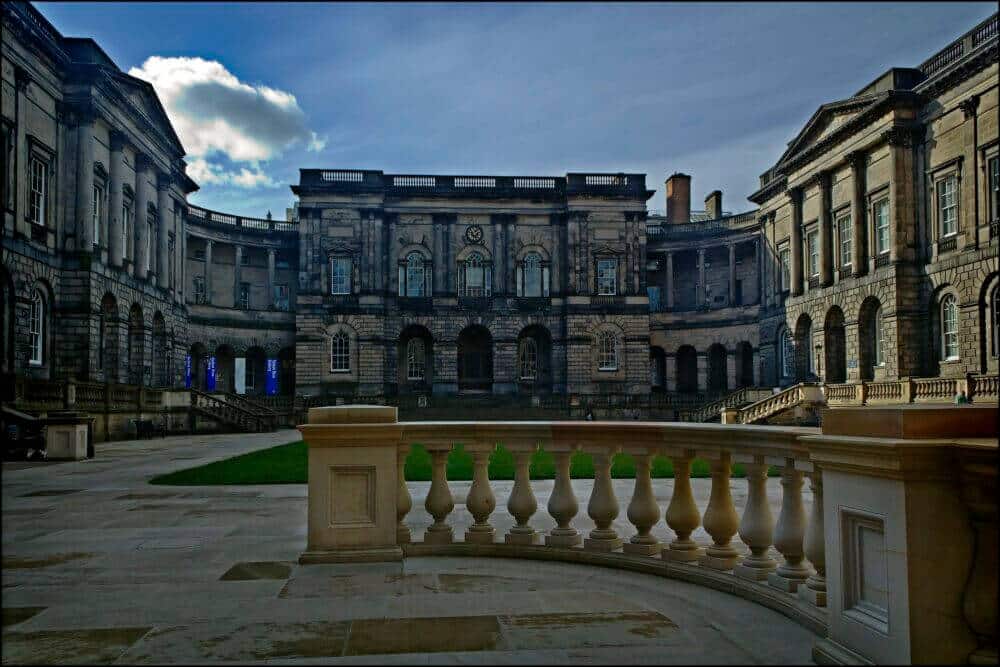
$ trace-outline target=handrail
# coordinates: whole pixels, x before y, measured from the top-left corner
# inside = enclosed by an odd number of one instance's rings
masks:
[[[816,403],[823,403],[823,398],[819,383],[811,382],[802,382],[764,398],[738,410],[737,415],[738,422],[742,424],[752,424],[766,419],[782,411],[805,402]]]
[[[252,427],[258,432],[263,430],[262,425],[263,416],[227,402],[211,394],[192,388],[191,393],[191,405],[193,409],[200,409],[215,417],[234,425],[242,427]]]
[[[275,415],[275,411],[270,408],[260,404],[242,395],[226,392],[224,394],[227,401],[231,401],[248,407],[251,411],[256,410],[272,416]]]
[[[771,395],[770,389],[749,386],[740,388],[720,398],[705,404],[699,408],[688,413],[689,421],[704,422],[719,416],[722,409],[740,407]],[[751,394],[755,395],[753,399],[749,398]]]

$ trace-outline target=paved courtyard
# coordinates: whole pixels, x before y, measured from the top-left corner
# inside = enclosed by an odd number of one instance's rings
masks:
[[[306,535],[306,485],[170,487],[147,484],[155,475],[298,439],[295,430],[269,434],[182,437],[98,444],[95,460],[40,464],[4,463],[2,482],[3,571],[3,663],[335,662],[456,663],[799,663],[808,662],[815,635],[779,614],[731,594],[650,575],[566,563],[482,558],[410,558],[396,564],[297,565]],[[407,519],[416,540],[431,521],[422,506],[429,483],[409,483],[415,507]],[[456,505],[451,519],[458,539],[472,520],[463,504],[469,481],[451,483]],[[492,519],[499,537],[513,521],[504,507],[513,482],[495,482],[498,508]],[[631,479],[615,481],[621,516],[615,527],[626,537],[633,531],[624,516],[631,494]],[[544,509],[553,482],[534,483],[540,510],[531,523],[543,530],[555,525]],[[583,532],[593,525],[585,513],[591,482],[577,479],[574,484],[581,510],[574,524]],[[672,480],[653,481],[662,511],[669,502]],[[694,480],[699,507],[707,505],[710,480]],[[745,502],[745,482],[733,479],[733,496],[739,510]],[[772,510],[777,517],[781,486],[769,482]],[[666,541],[674,537],[661,519],[654,533]]]

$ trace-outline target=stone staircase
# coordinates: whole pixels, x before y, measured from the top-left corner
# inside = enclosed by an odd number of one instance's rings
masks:
[[[679,411],[679,421],[696,422],[720,422],[722,410],[728,408],[740,408],[765,398],[771,395],[771,390],[766,388],[750,387],[744,387],[704,404],[694,409]]]
[[[191,410],[196,414],[242,432],[257,432],[274,431],[276,420],[274,412],[262,406],[258,406],[235,394],[210,394],[192,388],[190,392],[191,400]]]
[[[774,424],[818,425],[820,421],[819,408],[826,405],[821,383],[803,382],[787,388],[775,394],[771,394],[744,407],[725,409],[723,423],[758,424],[766,423]]]

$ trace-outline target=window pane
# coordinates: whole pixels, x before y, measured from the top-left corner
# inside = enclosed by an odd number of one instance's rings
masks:
[[[406,276],[406,296],[413,297],[420,297],[424,295],[424,273],[423,258],[417,253],[412,253],[407,257]]]
[[[537,342],[532,338],[526,338],[521,341],[519,352],[519,367],[521,380],[535,380],[537,375]]]
[[[851,218],[849,215],[838,219],[837,223],[840,240],[841,254],[841,266],[850,266],[852,263],[852,236],[853,232]]]
[[[957,205],[956,192],[957,180],[955,176],[950,176],[938,184],[938,209],[940,224],[940,230],[941,236],[948,236],[957,232]]]
[[[331,261],[331,294],[351,294],[351,284],[352,262],[350,258],[333,258]]]
[[[425,351],[423,339],[411,339],[407,345],[407,379],[415,381],[423,380],[425,376]]]
[[[350,345],[348,335],[344,332],[340,332],[333,337],[331,345],[331,371],[337,372],[350,371]]]
[[[527,255],[524,260],[524,295],[527,297],[538,297],[542,296],[542,276],[541,257],[533,253]]]
[[[617,259],[603,259],[598,261],[598,295],[616,295],[616,269]]]
[[[599,370],[617,370],[617,342],[615,336],[609,332],[602,332],[599,337]]]
[[[881,254],[889,251],[889,203],[887,199],[883,199],[876,203],[876,233],[877,253]]]
[[[957,303],[955,297],[948,295],[942,302],[941,320],[942,340],[942,352],[944,359],[957,359],[959,356],[958,341],[958,321]]]
[[[807,239],[807,245],[809,257],[809,267],[811,276],[815,276],[819,274],[819,260],[818,237],[818,232],[814,231],[808,234]]]

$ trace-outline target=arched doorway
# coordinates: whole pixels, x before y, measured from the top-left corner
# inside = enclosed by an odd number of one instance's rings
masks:
[[[260,347],[255,346],[248,349],[245,357],[244,380],[244,389],[247,396],[264,395],[266,388],[266,352]]]
[[[744,341],[736,347],[736,366],[737,370],[736,383],[736,388],[749,387],[754,385],[754,371],[753,348],[750,342]]]
[[[228,393],[235,393],[235,353],[232,347],[226,343],[216,348],[216,380],[215,387],[216,391]]]
[[[680,393],[696,393],[698,388],[697,354],[695,348],[689,345],[684,345],[678,349],[676,356],[677,390]]]
[[[152,370],[153,376],[152,381],[154,387],[165,387],[169,385],[170,357],[167,346],[167,333],[164,318],[160,312],[156,312],[153,317],[152,334]]]
[[[295,392],[295,384],[296,364],[295,349],[291,347],[287,347],[279,350],[277,359],[278,365],[278,394],[285,396],[294,396]]]
[[[824,324],[824,347],[825,381],[829,383],[841,383],[846,382],[846,339],[844,314],[838,306],[832,306],[827,312]]]
[[[488,330],[478,325],[473,325],[463,330],[459,335],[457,349],[457,356],[458,386],[460,391],[475,392],[491,392],[493,380],[492,337]]]
[[[127,368],[128,383],[135,385],[148,384],[148,368],[145,364],[145,358],[144,354],[145,348],[143,316],[142,311],[137,303],[130,308],[128,329]]]
[[[795,329],[795,341],[796,381],[801,382],[812,378],[815,374],[812,346],[812,320],[807,314],[801,314],[797,321]]]
[[[207,361],[207,351],[205,346],[201,342],[192,344],[189,353],[191,360],[191,387],[204,392],[206,385]]]
[[[650,383],[652,392],[661,392],[665,391],[666,385],[666,359],[664,350],[656,345],[650,348]]]
[[[551,386],[551,337],[548,330],[540,325],[531,325],[520,331],[517,342],[517,362],[516,377],[518,384],[522,391],[530,392],[547,391]]]
[[[433,384],[434,368],[434,343],[432,335],[426,327],[414,324],[406,327],[401,333],[397,349],[397,382],[401,392],[424,392],[429,391]]]
[[[862,380],[873,380],[876,368],[884,364],[885,360],[884,337],[882,317],[882,306],[878,299],[872,296],[867,298],[863,301],[859,310],[858,327],[859,342],[858,346],[860,371]]]
[[[728,388],[727,367],[727,352],[723,345],[717,343],[710,346],[708,350],[708,391],[713,394],[717,394],[726,392]]]

